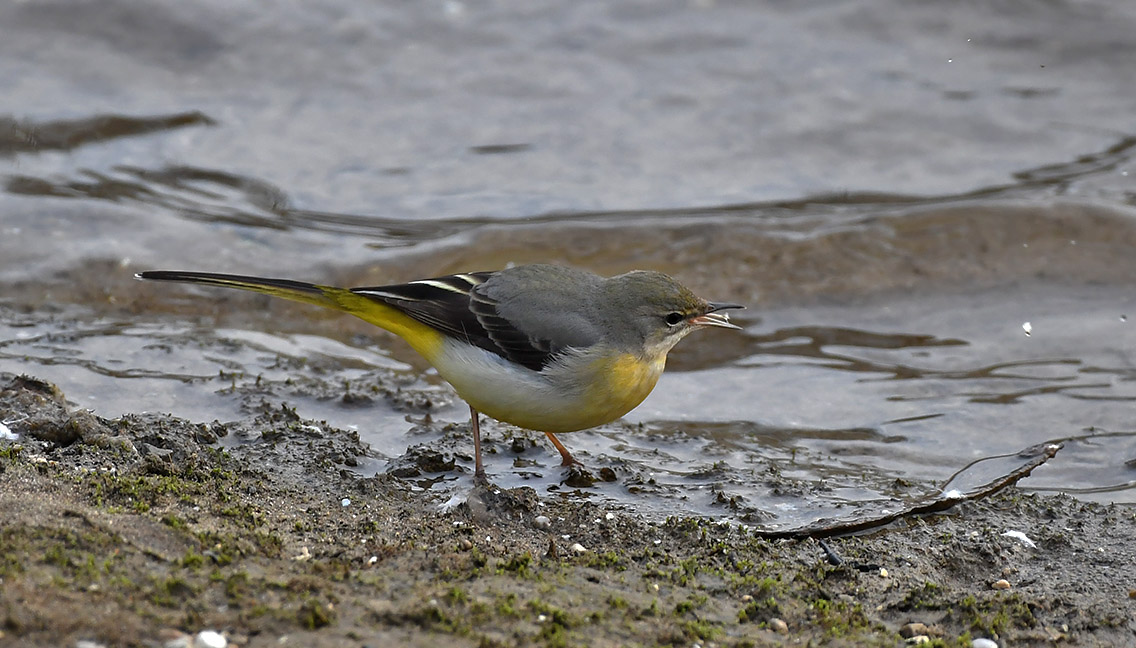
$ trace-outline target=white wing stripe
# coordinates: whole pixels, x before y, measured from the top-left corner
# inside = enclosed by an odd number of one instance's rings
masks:
[[[417,300],[409,299],[405,296],[394,293],[376,290],[365,290],[355,289],[351,291],[361,295],[380,297],[378,298],[408,301],[419,301]]]
[[[409,282],[412,284],[417,285],[425,285],[442,290],[444,290],[461,294],[466,294],[469,289],[463,289],[443,281],[430,279],[432,280],[421,280]]]

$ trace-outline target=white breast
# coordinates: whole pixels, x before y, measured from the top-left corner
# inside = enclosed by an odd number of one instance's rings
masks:
[[[562,360],[538,372],[510,362],[500,356],[478,347],[448,338],[434,363],[440,375],[450,383],[461,397],[478,411],[499,420],[530,429],[555,432],[571,431],[593,426],[587,414],[584,390],[573,377],[579,375],[574,369],[584,362],[571,354],[564,356]]]

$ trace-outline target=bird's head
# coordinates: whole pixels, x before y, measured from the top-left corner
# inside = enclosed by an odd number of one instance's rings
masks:
[[[740,304],[710,302],[701,298],[666,274],[652,271],[634,271],[607,279],[603,287],[604,312],[612,314],[607,326],[613,335],[625,348],[638,350],[649,357],[667,353],[678,341],[696,329],[711,326],[735,329],[741,328],[730,322],[726,310],[745,308]]]

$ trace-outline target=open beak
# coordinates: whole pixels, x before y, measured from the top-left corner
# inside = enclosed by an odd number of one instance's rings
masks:
[[[730,322],[728,313],[718,312],[730,309],[742,309],[746,307],[738,304],[724,303],[714,303],[712,302],[708,304],[708,309],[704,314],[694,317],[689,320],[690,323],[698,326],[714,326],[732,329],[741,330],[741,327]]]

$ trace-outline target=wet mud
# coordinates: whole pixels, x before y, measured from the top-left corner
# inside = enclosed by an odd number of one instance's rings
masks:
[[[443,503],[414,480],[462,469],[454,457],[468,450],[461,426],[451,426],[438,443],[409,451],[385,473],[363,479],[354,468],[374,454],[356,435],[274,406],[238,423],[192,422],[150,413],[106,419],[72,407],[57,387],[29,376],[0,375],[0,414],[8,431],[0,445],[0,641],[6,645],[57,646],[87,641],[116,646],[185,645],[197,633],[212,629],[237,646],[297,645],[620,646],[898,645],[910,636],[927,636],[933,645],[966,646],[979,637],[1014,646],[1116,646],[1136,643],[1135,513],[1130,507],[1107,506],[1009,489],[983,501],[963,503],[942,514],[903,520],[879,531],[829,540],[766,540],[746,528],[695,517],[649,521],[624,509],[540,495],[529,487],[505,490],[483,485]]]

